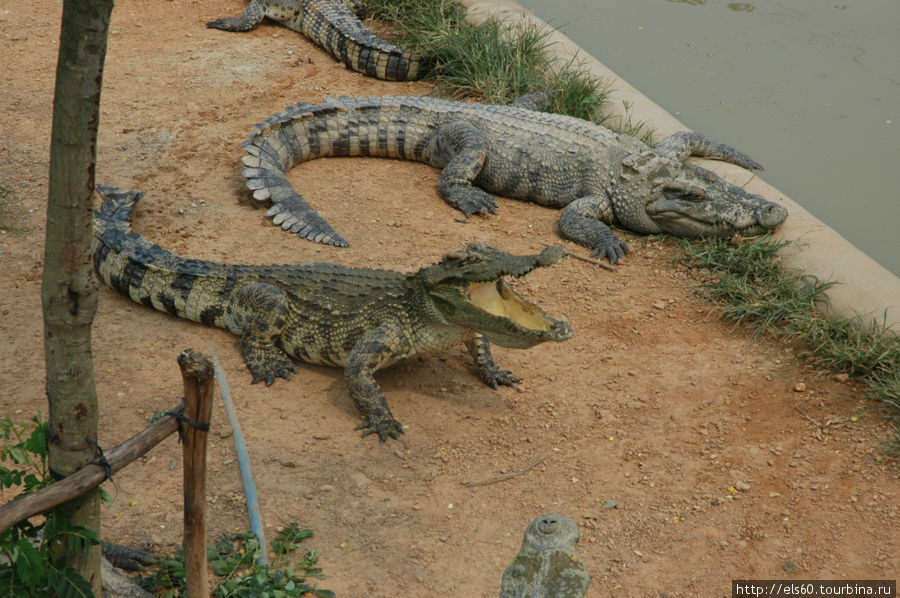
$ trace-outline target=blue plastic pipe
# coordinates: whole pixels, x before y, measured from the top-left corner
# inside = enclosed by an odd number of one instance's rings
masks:
[[[230,392],[221,366],[210,343],[210,347],[215,374],[222,388],[221,395],[227,418],[232,428],[237,461],[245,497],[251,532],[255,534],[260,545],[260,555],[256,561],[258,565],[264,566],[268,565],[266,545],[257,494],[248,454]]]

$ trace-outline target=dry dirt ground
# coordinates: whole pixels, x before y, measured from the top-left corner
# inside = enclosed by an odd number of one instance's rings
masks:
[[[594,579],[587,596],[729,596],[731,578],[895,578],[899,569],[898,469],[879,456],[883,420],[858,389],[797,365],[786,348],[733,331],[691,293],[693,274],[672,264],[670,243],[630,237],[635,252],[612,273],[574,259],[530,277],[518,287],[554,315],[566,315],[577,332],[573,339],[524,351],[495,349],[497,363],[525,377],[518,389],[491,390],[479,382],[463,349],[410,360],[377,376],[396,417],[409,427],[401,442],[361,438],[341,371],[303,365],[292,380],[253,386],[231,335],[149,310],[102,288],[93,344],[101,413],[100,443],[111,448],[147,425],[146,417],[179,403],[182,383],[175,357],[185,348],[217,351],[237,402],[268,531],[294,520],[316,532],[307,545],[319,552],[327,578],[320,583],[343,596],[497,596],[502,570],[518,551],[525,526],[533,517],[551,510],[574,518],[582,529],[580,553]],[[292,181],[352,245],[343,249],[317,246],[273,227],[249,202],[238,167],[242,140],[254,122],[296,100],[317,102],[327,95],[421,94],[427,85],[379,82],[348,71],[295,33],[272,22],[244,35],[205,29],[206,20],[240,13],[242,0],[222,2],[132,0],[118,3],[113,13],[102,100],[97,182],[147,191],[134,217],[135,229],[169,249],[193,257],[252,264],[326,260],[358,266],[413,270],[475,239],[521,254],[558,242],[555,211],[502,198],[498,215],[465,221],[435,194],[438,171],[416,163],[357,158],[317,160],[293,169]],[[0,413],[23,420],[45,412],[40,291],[51,108],[61,8],[54,0],[25,0],[0,7],[0,160],[4,225],[0,240]],[[102,515],[106,539],[171,552],[181,540],[181,450],[172,437],[117,475]],[[217,402],[210,434],[209,537],[248,529],[230,429]],[[466,485],[522,470],[540,458],[544,461],[524,475],[489,485]]]

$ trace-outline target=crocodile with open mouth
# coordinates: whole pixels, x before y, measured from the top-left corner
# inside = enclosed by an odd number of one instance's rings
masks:
[[[548,341],[564,341],[574,334],[566,319],[555,319],[514,291],[503,277],[522,277],[536,269],[553,265],[568,253],[558,245],[533,255],[513,255],[476,242],[459,251],[448,253],[441,261],[411,273],[348,267],[332,263],[314,262],[264,266],[227,264],[184,257],[171,253],[131,230],[129,216],[143,192],[97,186],[104,202],[95,214],[94,265],[101,279],[113,289],[141,304],[186,319],[229,330],[240,338],[242,354],[254,380],[272,384],[276,377],[289,378],[296,369],[295,361],[343,367],[350,395],[363,418],[363,436],[376,433],[382,443],[389,437],[397,439],[404,429],[393,417],[374,377],[375,371],[417,354],[441,351],[464,343],[473,358],[480,378],[495,389],[500,385],[514,386],[521,379],[496,367],[491,355],[490,344],[523,349]]]

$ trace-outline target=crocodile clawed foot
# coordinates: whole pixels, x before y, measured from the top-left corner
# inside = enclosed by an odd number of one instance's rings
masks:
[[[467,216],[471,216],[475,214],[487,215],[488,213],[495,214],[498,206],[496,199],[484,191],[478,188],[468,184],[458,184],[447,186],[441,190],[443,198],[452,206],[460,210]]]
[[[521,377],[513,375],[510,370],[505,370],[493,369],[484,373],[483,380],[494,389],[498,389],[500,385],[515,387],[517,383],[522,381]]]
[[[624,258],[626,254],[631,252],[630,246],[625,242],[613,236],[611,239],[605,239],[593,247],[590,255],[599,259],[606,257],[611,265]]]
[[[248,367],[251,371],[253,384],[260,382],[265,382],[266,386],[270,386],[274,383],[275,379],[280,377],[285,379],[290,380],[293,373],[297,372],[297,366],[286,356],[276,355],[278,356],[272,356],[260,363],[256,363],[252,365],[248,362]]]
[[[357,430],[364,430],[362,436],[365,437],[374,433],[378,435],[379,439],[382,444],[390,437],[399,440],[400,436],[403,432],[402,425],[397,421],[388,415],[371,415],[365,417],[363,422],[354,428]]]
[[[104,541],[101,544],[102,555],[115,567],[132,571],[144,571],[146,566],[158,564],[162,558],[161,556],[142,549],[137,549],[126,546],[116,544],[112,544]]]

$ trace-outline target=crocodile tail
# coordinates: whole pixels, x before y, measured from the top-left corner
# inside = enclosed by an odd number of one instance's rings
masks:
[[[130,214],[136,203],[144,196],[144,192],[131,190],[125,190],[114,187],[102,185],[96,185],[96,189],[103,199],[100,208],[94,212],[94,221],[98,234],[113,230],[125,233],[130,232]]]
[[[247,178],[246,185],[255,200],[262,201],[270,200],[272,204],[265,216],[272,218],[275,225],[318,243],[344,247],[350,244],[327,223],[291,185],[286,176],[286,172],[293,164],[316,156],[311,154],[318,149],[317,138],[303,141],[294,133],[291,123],[295,118],[301,118],[313,105],[298,103],[256,125],[243,147],[248,154],[242,158],[242,174]]]
[[[305,35],[353,70],[378,79],[392,81],[405,81],[418,79],[422,74],[423,68],[420,59],[412,56],[402,49],[379,38],[368,29],[345,4],[331,0],[309,0],[304,3],[302,14],[298,16],[298,28]]]
[[[423,110],[420,99],[399,97],[329,98],[327,103],[317,105],[301,102],[283,110],[255,125],[243,147],[247,154],[242,159],[242,173],[254,199],[261,201],[271,200],[272,205],[267,214],[276,225],[316,242],[339,246],[349,245],[308,203],[290,184],[285,173],[297,163],[325,156],[363,156],[405,158],[423,161],[428,129],[419,117]]]
[[[148,307],[187,319],[213,326],[225,327],[224,302],[230,289],[229,285],[248,267],[234,266],[202,260],[189,259],[169,252],[137,233],[131,232],[129,216],[135,204],[144,196],[143,192],[98,185],[96,189],[104,201],[95,213],[95,235],[93,245],[93,263],[98,276],[109,286],[121,294]]]

